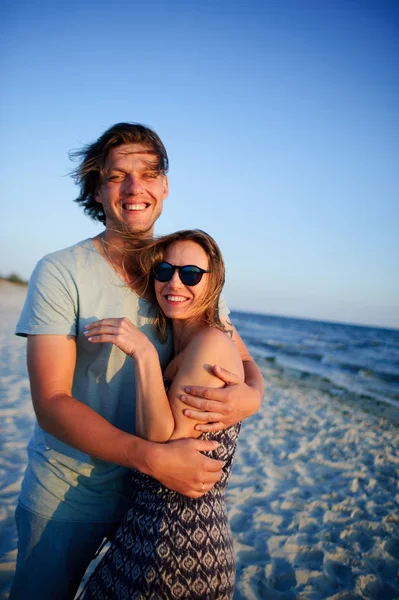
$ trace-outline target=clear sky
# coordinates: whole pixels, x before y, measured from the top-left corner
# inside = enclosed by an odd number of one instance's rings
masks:
[[[68,173],[73,166],[67,152],[96,139],[108,126],[121,121],[138,121],[153,127],[165,142],[170,158],[170,193],[155,232],[159,234],[182,228],[203,228],[218,240],[228,265],[225,296],[230,308],[282,315],[399,327],[399,63],[399,3],[382,0],[243,0],[239,2],[220,0],[136,2],[132,0],[4,3],[1,12],[1,169],[0,274],[15,272],[27,279],[37,261],[45,254],[101,232],[73,201],[78,191]]]

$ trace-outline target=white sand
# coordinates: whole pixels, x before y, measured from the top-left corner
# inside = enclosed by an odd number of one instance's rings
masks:
[[[296,384],[281,387],[281,383],[273,372],[265,368],[264,373],[267,383],[265,397],[260,413],[244,424],[228,493],[230,521],[235,539],[238,562],[236,599],[318,599],[351,600],[357,598],[384,600],[399,598],[399,495],[398,478],[399,456],[399,432],[397,427],[386,420],[335,400],[319,391]]]
[[[34,418],[30,400],[25,354],[26,342],[22,339],[12,335],[26,294],[26,288],[10,284],[0,281],[0,455],[0,600],[7,598],[10,583],[15,567],[17,539],[14,521],[14,511],[26,463],[26,446],[32,430]]]
[[[388,600],[399,597],[399,493],[398,480],[399,458],[399,430],[393,423],[375,413],[365,412],[355,403],[346,403],[302,383],[284,381],[264,363],[262,367],[267,382],[265,398],[260,412],[244,424],[228,493],[229,513],[237,554],[237,586],[235,599],[299,600],[353,600],[357,599]],[[34,420],[25,365],[25,341],[12,335],[26,289],[0,282],[0,391],[0,600],[7,598],[16,558],[16,537],[13,514],[26,460],[26,447]]]

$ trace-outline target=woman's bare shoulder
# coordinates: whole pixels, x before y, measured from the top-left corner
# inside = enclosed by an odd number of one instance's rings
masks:
[[[237,375],[244,381],[244,374],[241,356],[233,340],[225,333],[218,329],[209,327],[195,334],[185,348],[178,357],[178,366],[173,382],[168,394],[176,425],[173,438],[188,437],[198,437],[201,433],[194,429],[195,425],[200,422],[185,416],[183,410],[191,407],[182,401],[185,386],[197,386],[219,388],[224,386],[224,382],[213,373],[213,366],[218,365]]]
[[[211,346],[215,343],[217,346],[230,347],[236,347],[234,342],[229,334],[215,327],[206,327],[200,331],[195,334],[187,347],[207,346]]]
[[[228,334],[214,327],[207,327],[196,334],[192,339],[185,350],[183,360],[185,361],[205,359],[207,363],[219,365],[231,370],[236,365],[242,365],[240,353],[235,343]]]

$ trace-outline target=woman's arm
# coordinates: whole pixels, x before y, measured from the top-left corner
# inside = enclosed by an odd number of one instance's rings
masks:
[[[188,407],[183,400],[182,393],[188,384],[204,387],[221,388],[225,385],[221,378],[214,373],[214,364],[221,365],[223,369],[236,373],[237,382],[244,382],[244,371],[241,357],[236,345],[226,334],[215,328],[207,328],[195,336],[182,354],[180,359],[178,371],[174,379],[168,395],[175,421],[175,429],[170,439],[179,439],[185,437],[199,437],[201,431],[195,426],[204,421],[200,417],[198,420],[186,417],[185,412]]]
[[[240,353],[245,375],[245,382],[237,376],[238,372],[231,369],[224,369],[222,363],[215,362],[214,373],[224,385],[219,385],[219,389],[214,389],[218,386],[195,386],[191,383],[184,388],[184,400],[187,404],[186,416],[199,421],[195,429],[202,432],[216,431],[227,427],[254,414],[259,409],[264,390],[264,382],[261,372],[248,351],[243,341],[234,327],[227,317],[223,317],[223,321]]]
[[[183,411],[188,407],[181,399],[184,386],[189,382],[201,386],[223,387],[223,381],[213,374],[213,366],[216,362],[225,368],[233,370],[238,374],[240,381],[244,381],[244,371],[240,354],[234,343],[225,333],[213,328],[208,328],[196,334],[177,360],[177,370],[167,395],[164,390],[163,379],[157,353],[152,345],[152,352],[144,351],[136,352],[134,356],[136,371],[136,430],[137,434],[151,441],[165,441],[186,438],[198,438],[202,433],[194,428],[201,421],[186,417]]]
[[[163,379],[158,357],[154,347],[145,335],[140,332],[128,319],[105,319],[87,327],[89,341],[112,342],[124,352],[135,360],[136,376],[136,399],[137,435],[142,436],[151,441],[165,441],[189,437],[199,438],[201,432],[193,429],[200,420],[186,418],[183,412],[188,406],[181,400],[181,394],[188,383],[200,386],[222,387],[225,383],[213,373],[213,366],[216,362],[224,368],[235,372],[239,381],[244,381],[244,371],[240,354],[233,341],[224,333],[214,328],[208,328],[195,335],[178,359],[178,368],[167,396],[164,389]]]
[[[167,487],[184,495],[194,498],[201,497],[204,493],[203,482],[207,491],[221,478],[223,463],[201,454],[216,449],[219,444],[210,440],[186,440],[176,441],[166,444],[156,444],[132,435],[118,429],[89,407],[72,396],[72,383],[76,360],[76,341],[71,335],[28,335],[27,353],[28,367],[33,404],[40,426],[49,433],[72,447],[102,460],[133,469],[137,469],[157,479]]]
[[[170,439],[175,427],[174,419],[164,385],[162,373],[158,355],[151,343],[152,348],[140,353],[136,353],[134,357],[135,363],[136,389],[136,433],[139,437],[156,442],[163,442]]]
[[[136,388],[136,435],[153,442],[163,442],[169,440],[175,428],[174,418],[164,386],[163,377],[158,355],[154,346],[147,337],[127,318],[111,318],[98,321],[87,326],[85,334],[92,343],[104,342],[111,342],[135,361]]]

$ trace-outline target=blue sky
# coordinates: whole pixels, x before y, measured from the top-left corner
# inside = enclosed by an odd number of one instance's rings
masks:
[[[128,1],[105,2],[88,0],[84,3],[21,2],[4,6],[0,15],[2,100],[0,157],[2,172],[0,239],[0,274],[16,272],[27,279],[37,261],[45,254],[101,232],[101,227],[88,219],[73,201],[78,191],[68,173],[72,167],[67,152],[95,139],[109,126],[119,121],[137,121],[152,126],[163,139],[170,157],[170,193],[155,231],[160,234],[182,228],[201,227],[218,240],[227,264],[226,298],[230,308],[301,317],[399,327],[399,129],[398,125],[399,87],[399,8],[396,2],[348,0],[289,0],[230,2],[213,0],[139,3]]]

